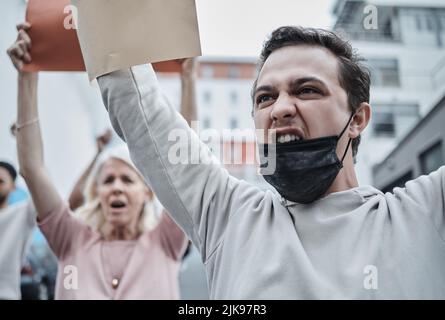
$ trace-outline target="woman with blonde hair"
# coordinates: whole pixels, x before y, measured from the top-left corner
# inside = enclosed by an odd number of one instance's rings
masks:
[[[94,165],[88,175],[83,192],[83,205],[74,211],[75,216],[95,230],[106,234],[107,221],[105,217],[102,213],[102,207],[98,192],[100,189],[99,181],[101,170],[106,163],[113,162],[112,169],[120,162],[130,167],[137,173],[139,177],[143,179],[142,176],[131,161],[128,150],[125,144],[111,148],[102,152],[94,162]],[[150,189],[148,192],[148,200],[145,202],[139,218],[137,228],[140,233],[154,229],[158,223],[162,214],[156,206],[155,198]]]
[[[164,212],[158,216],[153,194],[132,162],[125,146],[106,151],[98,157],[86,181],[84,204],[73,214],[68,205],[61,197],[52,182],[44,166],[43,157],[43,149],[37,109],[37,73],[22,72],[23,63],[30,63],[31,40],[26,32],[31,26],[25,23],[18,26],[19,34],[17,40],[7,51],[18,72],[18,112],[16,128],[17,143],[20,172],[27,184],[38,214],[38,223],[50,246],[58,258],[59,269],[56,287],[56,299],[179,299],[178,275],[182,256],[187,246],[188,241],[181,229]]]

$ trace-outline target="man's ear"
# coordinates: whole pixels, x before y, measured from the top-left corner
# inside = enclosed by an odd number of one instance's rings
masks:
[[[349,137],[353,139],[354,138],[358,137],[361,132],[366,128],[370,120],[371,116],[371,108],[369,104],[369,103],[364,102],[360,104],[360,105],[353,117],[353,118],[350,124],[349,133]]]

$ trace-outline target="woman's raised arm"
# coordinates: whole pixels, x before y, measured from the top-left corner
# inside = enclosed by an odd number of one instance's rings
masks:
[[[25,180],[30,192],[40,220],[42,220],[53,210],[61,204],[62,200],[51,180],[44,166],[43,151],[43,146],[39,122],[37,103],[37,89],[38,77],[37,73],[23,72],[22,70],[25,63],[31,62],[31,40],[26,31],[31,27],[29,23],[25,23],[17,25],[18,33],[18,37],[14,44],[7,50],[12,62],[18,71],[18,105],[16,127],[16,134],[19,166],[21,174]]]

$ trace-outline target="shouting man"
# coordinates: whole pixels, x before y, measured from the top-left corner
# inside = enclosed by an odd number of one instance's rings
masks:
[[[169,150],[178,143],[167,138],[172,130],[186,130],[190,138],[184,148],[200,143],[185,121],[161,93],[153,71],[145,65],[110,73],[98,79],[104,102],[115,130],[127,142],[134,161],[163,204],[199,249],[206,266],[211,299],[364,299],[445,298],[445,224],[444,213],[445,168],[407,183],[405,188],[397,188],[391,193],[384,194],[371,186],[358,186],[353,160],[357,152],[361,133],[369,122],[371,110],[369,103],[370,76],[348,43],[329,31],[296,27],[281,27],[273,32],[262,50],[259,73],[253,87],[253,116],[256,128],[263,130],[263,137],[258,137],[266,144],[262,171],[272,168],[269,163],[274,161],[273,170],[263,177],[279,192],[265,191],[231,176],[218,163],[205,145],[200,144],[199,164],[173,164],[169,159]]]

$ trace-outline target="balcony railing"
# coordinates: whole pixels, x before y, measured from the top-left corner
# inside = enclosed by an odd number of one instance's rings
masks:
[[[377,29],[367,29],[361,22],[354,24],[337,24],[335,27],[335,31],[345,36],[351,40],[365,41],[386,42],[400,42],[401,38],[400,34],[388,29],[389,28],[379,25],[378,24]]]

